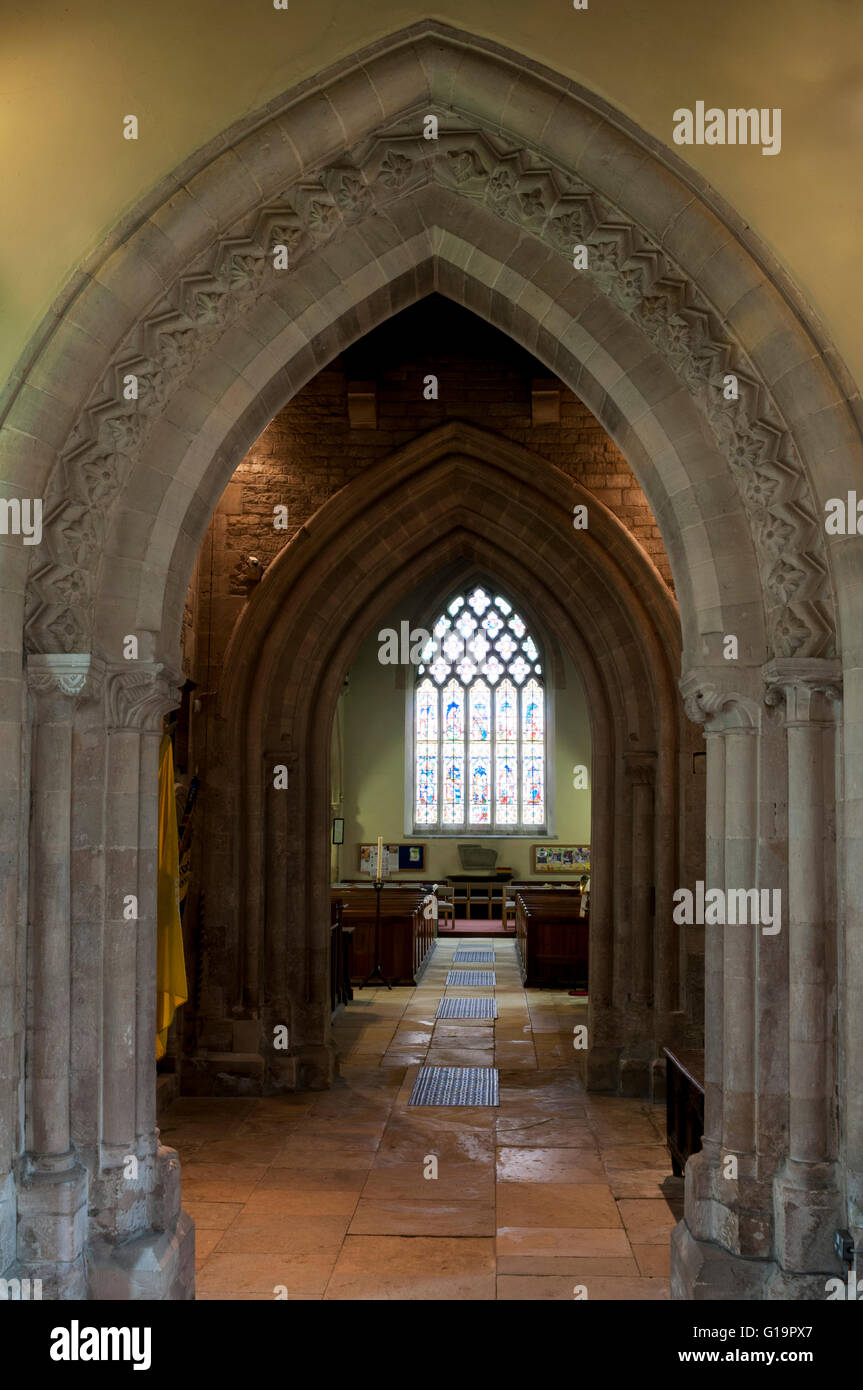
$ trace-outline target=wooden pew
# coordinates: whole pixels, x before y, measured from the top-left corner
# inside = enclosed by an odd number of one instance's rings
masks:
[[[663,1051],[666,1058],[666,1112],[667,1144],[671,1158],[673,1174],[682,1176],[687,1159],[702,1148],[704,1113],[704,1052],[696,1049],[683,1050],[664,1047]]]
[[[422,887],[397,884],[386,884],[381,895],[381,965],[385,976],[391,983],[414,983],[435,938],[435,920],[426,916],[424,901],[427,895]],[[352,984],[362,983],[375,967],[376,896],[371,884],[334,889],[333,893],[343,902],[342,917],[343,930],[351,930],[350,967],[350,980]]]
[[[349,947],[350,931],[345,932],[343,922],[344,900],[339,896],[335,896],[331,904],[330,984],[331,1000],[331,1012],[335,1012],[340,1005],[346,1004],[354,997],[350,982],[349,963]]]
[[[523,982],[526,987],[538,987],[553,983],[586,986],[588,973],[589,909],[581,917],[581,893],[577,890],[526,887],[516,890],[516,942]]]

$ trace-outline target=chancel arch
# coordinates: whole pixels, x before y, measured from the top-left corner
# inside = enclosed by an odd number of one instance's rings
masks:
[[[828,817],[834,798],[829,731],[841,720],[845,764],[859,756],[855,552],[821,526],[825,500],[845,493],[863,458],[848,385],[828,343],[736,217],[673,158],[596,98],[496,46],[431,22],[381,42],[221,139],[126,222],[66,296],[21,366],[0,437],[11,490],[46,497],[46,538],[34,555],[4,543],[4,803],[17,807],[7,837],[30,825],[33,867],[61,865],[53,895],[33,906],[15,872],[4,878],[4,921],[25,932],[36,1012],[25,1021],[23,996],[9,999],[9,1038],[29,1032],[27,1125],[9,1119],[2,1162],[11,1171],[17,1133],[27,1133],[23,1181],[4,1183],[24,1252],[37,1241],[65,1296],[117,1287],[124,1297],[187,1289],[175,1161],[158,1147],[147,1042],[152,981],[154,737],[162,710],[174,701],[183,607],[195,556],[216,503],[246,449],[287,400],[329,360],[400,309],[435,289],[503,329],[581,397],[623,451],[658,520],[673,573],[680,622],[610,518],[580,539],[578,575],[559,571],[573,544],[570,487],[545,477],[547,515],[536,537],[537,498],[519,493],[520,459],[464,438],[432,454],[398,452],[370,480],[364,545],[340,558],[335,532],[350,521],[350,486],[292,541],[249,605],[221,701],[250,836],[235,878],[239,1008],[293,1014],[300,1080],[317,1084],[331,1073],[318,995],[327,951],[313,936],[327,882],[330,742],[337,692],[358,640],[358,610],[382,617],[416,577],[451,558],[490,565],[489,544],[509,545],[514,577],[578,661],[595,710],[594,779],[608,787],[605,848],[619,856],[633,832],[611,813],[627,787],[652,785],[658,825],[673,815],[682,712],[673,687],[682,667],[687,712],[706,726],[708,750],[707,875],[785,889],[790,916],[766,970],[751,939],[718,940],[708,950],[705,1146],[688,1170],[688,1214],[676,1237],[676,1296],[809,1297],[835,1265],[829,1229],[863,1230],[863,1098],[849,1086],[849,1062],[861,1049],[860,886],[848,870],[861,829],[856,776],[846,777],[838,860],[829,834],[815,894],[788,849],[811,794],[800,740],[816,748]],[[627,1052],[621,948],[632,925],[609,884],[595,883],[593,911],[609,928],[592,961],[593,1058],[606,1085],[650,1074],[657,1035],[639,1025],[637,1053]],[[678,867],[669,851],[656,860],[658,994],[651,1004],[641,949],[634,1015],[675,1013],[677,953],[666,911]],[[143,925],[107,971],[100,947],[71,989],[82,938],[104,939],[128,875],[139,883]],[[99,808],[119,766],[134,768],[108,870],[88,879],[87,851],[106,841]],[[510,482],[477,529],[448,509],[446,486],[465,499],[488,468]],[[100,1027],[74,1055],[44,1044],[44,1017],[68,1040],[85,1002],[106,1001]],[[394,534],[385,503],[414,456],[424,467]],[[268,809],[261,772],[276,751],[289,767],[292,791]],[[576,626],[562,597],[589,581],[602,601]],[[288,957],[266,923],[277,903],[302,936]],[[142,1160],[135,1200],[117,1182],[118,1157],[131,1145]],[[417,131],[424,110],[441,112],[441,138],[429,152]],[[95,1068],[111,1079],[99,1113],[82,1082]],[[276,626],[265,600],[289,578],[290,607]],[[722,1157],[740,1158],[740,1185],[722,1186]],[[143,1263],[118,1250],[121,1234],[142,1241]],[[134,408],[123,401],[122,378],[132,373],[141,388]],[[69,804],[52,818],[45,793],[59,785]],[[792,988],[802,969],[814,986],[792,1009]],[[573,268],[573,242],[588,245],[588,272]],[[122,640],[138,637],[138,664],[123,662]],[[290,268],[279,280],[272,247],[286,246]],[[726,634],[739,638],[735,665],[721,655]],[[833,1006],[843,958],[841,1034]],[[19,754],[24,706],[32,759]],[[292,878],[260,876],[281,858]],[[730,403],[719,385],[730,374],[740,390]],[[822,1061],[810,1075],[812,1036]],[[841,1135],[832,1095],[845,1104]],[[439,530],[423,548],[427,517]],[[273,1078],[294,1085],[288,1063]],[[763,1019],[779,1033],[766,1047]]]

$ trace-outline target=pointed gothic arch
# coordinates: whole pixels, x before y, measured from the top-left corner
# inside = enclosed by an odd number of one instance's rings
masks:
[[[88,263],[37,335],[14,376],[0,429],[0,457],[13,494],[46,498],[45,541],[34,556],[3,537],[3,804],[17,808],[5,821],[4,960],[15,959],[9,924],[24,933],[38,1016],[29,1017],[27,1175],[16,1196],[21,1240],[50,1229],[59,1287],[74,1295],[86,1285],[82,1222],[70,1246],[61,1236],[72,1213],[91,1206],[90,1289],[184,1287],[173,1160],[158,1150],[145,1041],[152,993],[152,836],[148,821],[159,710],[170,706],[183,596],[197,545],[221,490],[252,438],[315,370],[369,328],[434,286],[508,331],[578,393],[622,448],[659,519],[680,597],[687,710],[708,728],[711,798],[708,869],[781,879],[790,900],[788,942],[769,979],[759,977],[748,944],[713,951],[707,1027],[708,1113],[704,1152],[688,1173],[689,1207],[677,1254],[676,1292],[728,1287],[807,1297],[834,1258],[823,1238],[831,1220],[863,1232],[863,1096],[848,1085],[849,1060],[862,1050],[863,890],[850,868],[863,823],[855,770],[862,748],[856,628],[859,570],[855,541],[823,535],[823,506],[863,474],[854,387],[793,289],[730,210],[670,153],[592,95],[498,46],[429,21],[373,45],[226,133],[146,200]],[[793,856],[775,852],[776,837],[794,838],[811,804],[796,745],[808,738],[830,769],[825,733],[835,720],[844,665],[841,753],[849,770],[840,820],[847,853],[826,849],[827,872],[815,907]],[[95,959],[74,1001],[65,969],[81,931],[105,932],[120,885],[135,880],[144,906],[137,941],[124,947],[115,990]],[[112,1070],[107,1114],[93,1115],[67,1053],[39,1043],[45,1010],[68,1041],[75,1009],[106,997],[102,1033],[88,1036],[87,1065]],[[819,954],[819,933],[835,930],[835,900],[841,907],[842,1011],[839,1025],[825,1003],[841,982],[827,979],[806,998],[800,1030],[790,1016],[787,981]],[[140,816],[123,823],[106,873],[81,893],[78,863],[109,841],[99,808],[106,784],[133,765]],[[126,1270],[109,1237],[118,1208],[116,1154],[129,1144],[141,1155],[142,1180],[126,1232],[140,1232],[151,1263]],[[80,854],[44,902],[29,904],[11,863],[31,821],[34,866],[68,865],[73,840]],[[720,1182],[720,1155],[730,1147],[744,1157],[741,1187],[730,1196]],[[417,116],[440,111],[442,137],[433,153],[418,145]],[[782,1042],[769,1055],[757,1039],[761,1015],[781,1020]],[[4,999],[6,1037],[24,1035],[23,999]],[[299,273],[276,282],[269,252],[284,243]],[[807,1049],[814,1030],[824,1064],[816,1084],[807,1079]],[[141,659],[133,671],[122,662],[119,638],[137,633]],[[722,662],[722,635],[740,636],[740,664]],[[571,268],[574,239],[589,246],[589,274]],[[788,1124],[791,1146],[778,1157],[768,1129]],[[758,816],[754,768],[761,799],[780,807],[771,826]],[[58,785],[69,802],[51,817],[45,793]],[[732,409],[717,386],[730,373],[740,388]],[[85,757],[86,777],[74,806],[67,789]],[[134,410],[122,396],[127,374],[141,386]],[[833,1086],[845,1104],[842,1135],[837,1134]],[[135,1014],[138,1042],[115,1047]],[[748,982],[742,993],[724,989],[725,973]],[[293,674],[300,683],[314,672],[310,654]],[[35,751],[20,757],[22,724]],[[18,1105],[11,1079],[7,1115]]]

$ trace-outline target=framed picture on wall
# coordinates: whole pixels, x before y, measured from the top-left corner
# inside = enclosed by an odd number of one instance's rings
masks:
[[[344,818],[333,818],[332,827],[332,841],[333,845],[342,845],[344,842]]]
[[[383,854],[382,875],[389,875],[399,873],[414,873],[418,875],[425,873],[425,854],[426,846],[422,844],[407,844],[392,843],[383,845]],[[360,844],[359,849],[359,870],[370,877],[374,877],[376,866],[377,848],[376,844]]]
[[[532,846],[533,856],[533,871],[536,873],[590,874],[590,845],[536,844]]]

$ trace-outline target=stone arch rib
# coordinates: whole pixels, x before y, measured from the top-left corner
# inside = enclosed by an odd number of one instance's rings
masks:
[[[239,620],[224,660],[216,719],[221,765],[232,768],[236,802],[224,805],[225,836],[214,834],[214,844],[232,846],[222,908],[236,923],[229,934],[242,961],[243,997],[252,1008],[273,988],[269,1004],[278,1005],[285,965],[271,941],[290,922],[292,959],[321,952],[320,927],[327,919],[322,886],[328,884],[325,825],[330,787],[325,772],[333,714],[343,678],[365,637],[409,589],[461,564],[465,573],[493,568],[503,552],[511,556],[511,582],[526,610],[552,630],[574,659],[585,683],[603,811],[597,820],[597,901],[602,908],[592,992],[604,1019],[615,1006],[615,981],[626,969],[624,904],[615,898],[613,876],[614,799],[610,790],[626,752],[660,747],[659,765],[670,819],[676,800],[672,776],[683,715],[673,685],[681,650],[674,603],[651,563],[612,514],[594,500],[594,531],[575,535],[570,524],[571,496],[582,492],[550,464],[535,457],[533,471],[524,469],[524,448],[457,421],[412,441],[332,497],[271,563]],[[276,749],[290,767],[292,846],[298,868],[280,888],[275,919],[262,892],[266,834],[251,834],[245,847],[235,829],[267,823],[267,799],[256,773],[267,750]],[[548,520],[549,544],[539,544],[528,526],[538,497]],[[214,851],[213,873],[225,873],[222,850]],[[599,1031],[605,1039],[616,1035],[610,1023]],[[240,885],[231,905],[229,883]]]

